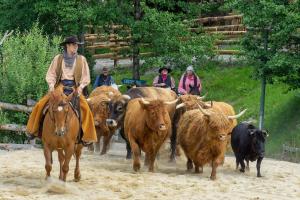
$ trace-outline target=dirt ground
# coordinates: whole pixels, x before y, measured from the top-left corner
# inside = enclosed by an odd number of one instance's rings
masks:
[[[56,151],[53,155],[54,160],[51,179],[45,180],[44,158],[42,149],[31,148],[23,150],[16,150],[10,151],[4,150],[0,150],[0,199],[15,199],[19,200],[28,199],[70,199],[74,200],[81,199],[95,200],[114,199],[158,199],[162,200],[173,199],[258,199],[300,199],[300,164],[286,162],[269,159],[264,159],[262,163],[262,178],[257,178],[256,175],[255,163],[250,163],[250,172],[246,172],[245,174],[235,171],[235,159],[232,157],[226,157],[224,165],[217,169],[217,180],[212,182],[209,178],[211,170],[209,166],[204,168],[204,174],[186,173],[185,160],[184,156],[178,158],[176,164],[168,162],[167,153],[162,153],[156,164],[155,173],[149,173],[144,166],[139,174],[132,171],[132,160],[125,160],[125,148],[124,144],[114,143],[108,155],[101,156],[97,153],[90,153],[85,149],[80,163],[82,178],[80,182],[73,182],[73,173],[76,159],[72,159],[66,184],[58,180],[59,168]]]

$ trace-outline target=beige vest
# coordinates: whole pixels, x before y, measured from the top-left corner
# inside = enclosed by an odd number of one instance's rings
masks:
[[[80,82],[82,74],[82,64],[83,66],[82,60],[82,56],[77,54],[76,61],[74,72],[74,78],[76,86],[77,88],[80,84]],[[56,78],[57,76],[55,87],[60,83],[62,74],[62,68],[63,56],[61,53],[58,58],[58,65],[55,71],[56,71]]]

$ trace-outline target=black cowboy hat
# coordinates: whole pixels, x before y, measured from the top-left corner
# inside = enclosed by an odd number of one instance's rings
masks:
[[[70,37],[66,37],[65,39],[61,44],[60,42],[60,46],[65,46],[63,45],[68,44],[72,43],[80,45],[85,44],[80,42],[79,42],[78,38],[75,36],[68,36]]]
[[[160,69],[158,70],[160,74],[162,70],[166,69],[168,72],[169,74],[172,70],[170,68],[166,67],[160,67],[162,68],[158,68]]]

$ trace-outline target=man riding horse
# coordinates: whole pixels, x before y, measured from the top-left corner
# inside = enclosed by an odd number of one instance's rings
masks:
[[[89,68],[85,57],[77,54],[78,46],[79,42],[76,36],[71,36],[66,38],[64,42],[61,43],[64,49],[63,53],[55,56],[50,66],[46,75],[46,80],[49,86],[49,92],[51,92],[58,89],[63,91],[67,95],[73,92],[78,94],[80,110],[79,108],[78,110],[80,114],[81,126],[83,134],[79,141],[84,144],[88,144],[97,141],[97,138],[94,124],[93,115],[90,109],[86,100],[82,94],[83,89],[90,83],[90,77]],[[29,118],[27,125],[27,132],[31,135],[30,138],[41,137],[41,125],[42,119],[44,115],[43,111],[48,102],[50,97],[50,93],[48,93],[35,105]]]

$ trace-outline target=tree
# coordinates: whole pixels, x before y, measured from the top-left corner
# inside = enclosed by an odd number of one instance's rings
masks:
[[[38,22],[43,28],[46,33],[50,35],[60,35],[64,36],[76,34],[79,35],[84,31],[84,25],[88,23],[92,17],[91,12],[101,1],[97,0],[82,1],[70,0],[59,1],[49,0],[0,0],[0,30],[14,29],[18,29],[21,31],[28,30],[32,27],[34,23]]]
[[[250,0],[246,1],[242,0],[232,0],[227,3],[227,7],[234,8],[240,11],[244,16],[244,24],[249,27],[248,32],[242,42],[244,48],[244,52],[250,61],[254,61],[256,69],[255,72],[255,77],[260,78],[265,77],[269,83],[273,83],[275,81],[280,81],[289,84],[291,89],[295,89],[300,87],[300,31],[300,1],[298,0],[290,1],[292,0],[256,0],[258,1]],[[264,51],[264,38],[267,33],[268,37],[268,50]]]
[[[144,0],[126,0],[122,1],[114,0],[106,1],[95,9],[95,17],[91,24],[96,24],[109,27],[112,24],[118,24],[122,25],[131,31],[118,33],[124,36],[131,36],[131,48],[129,53],[133,56],[133,78],[138,79],[140,78],[139,65],[140,53],[146,49],[147,51],[152,53],[151,58],[143,57],[147,61],[152,61],[152,63],[158,63],[159,60],[163,60],[163,62],[171,62],[175,64],[183,64],[185,67],[187,63],[191,63],[193,57],[199,60],[206,55],[213,55],[213,38],[203,33],[193,33],[188,30],[191,24],[182,21],[195,17],[200,14],[201,8],[201,4],[182,1]],[[101,13],[101,15],[97,15],[96,13]]]
[[[92,0],[86,1],[66,0],[62,1],[46,0],[0,0],[0,30],[13,29],[28,30],[36,20],[48,35],[59,35],[64,36],[74,34],[80,35],[85,32],[84,25],[90,24],[103,26],[106,31],[109,32],[109,26],[113,24],[118,24],[128,28],[130,32],[122,30],[118,31],[119,35],[127,36],[131,37],[131,47],[129,53],[133,58],[133,77],[139,80],[139,61],[143,52],[148,51],[152,53],[151,59],[143,58],[157,64],[159,60],[166,62],[172,62],[178,65],[185,65],[190,62],[193,57],[203,58],[205,55],[209,56],[213,54],[212,38],[202,33],[195,34],[188,31],[190,24],[182,21],[197,17],[204,11],[209,8],[210,3],[200,3],[196,1],[176,0],[172,1],[158,0]]]

